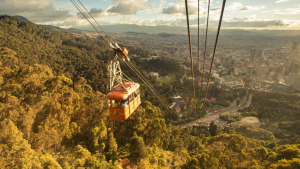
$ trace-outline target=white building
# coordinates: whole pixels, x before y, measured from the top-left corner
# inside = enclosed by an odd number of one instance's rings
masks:
[[[231,81],[229,82],[225,82],[222,84],[226,85],[224,86],[230,89],[235,89],[244,88],[244,84],[241,82],[235,81]]]
[[[159,73],[157,72],[149,72],[149,74],[147,75],[155,77],[157,80],[159,77]]]
[[[224,81],[225,83],[225,79],[220,77],[216,77],[215,80],[216,84],[217,84],[221,85]]]

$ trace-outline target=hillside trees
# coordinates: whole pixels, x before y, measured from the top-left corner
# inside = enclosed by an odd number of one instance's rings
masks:
[[[134,136],[131,138],[130,145],[130,155],[135,159],[139,160],[144,158],[147,157],[147,150],[142,137]]]
[[[12,121],[8,119],[4,119],[1,123],[0,130],[0,149],[1,151],[0,156],[1,158],[0,163],[1,167],[5,168],[11,166],[9,167],[18,168],[42,168],[41,164],[38,159],[39,157],[35,151],[31,149],[31,147],[27,140],[22,137],[22,134],[18,129],[13,123]]]
[[[106,81],[106,67],[103,61],[105,61],[108,50],[109,50],[108,45],[101,41],[95,41],[91,39],[81,38],[77,38],[66,33],[45,29],[30,22],[24,22],[15,17],[4,15],[0,16],[0,24],[1,31],[0,38],[1,40],[0,47],[8,47],[17,53],[16,57],[22,62],[32,65],[36,63],[46,65],[52,68],[53,72],[58,75],[64,73],[69,78],[73,80],[78,77],[83,77],[87,80],[88,84],[92,86],[94,90],[97,90],[106,93],[105,85]]]

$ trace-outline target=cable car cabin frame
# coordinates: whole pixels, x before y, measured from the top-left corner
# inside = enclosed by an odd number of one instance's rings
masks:
[[[130,79],[123,73],[122,73],[120,65],[118,59],[126,60],[129,61],[129,58],[127,57],[128,53],[127,49],[124,47],[119,47],[116,43],[114,47],[111,43],[110,45],[114,50],[109,51],[108,58],[108,73],[107,78],[108,88],[110,92],[107,94],[108,102],[108,106],[109,114],[111,118],[121,120],[125,120],[129,118],[139,106],[141,102],[140,97],[140,90],[139,92],[140,87],[139,83],[135,83]],[[123,75],[128,78],[126,80]],[[115,86],[115,82],[117,83]]]
[[[137,83],[134,83],[126,82],[122,85],[126,86],[127,91],[123,89],[121,85],[117,85],[108,95],[107,93],[107,97],[109,100],[108,108],[110,117],[116,119],[121,120],[125,120],[131,117],[131,116],[141,103],[140,96],[139,87],[141,86]]]

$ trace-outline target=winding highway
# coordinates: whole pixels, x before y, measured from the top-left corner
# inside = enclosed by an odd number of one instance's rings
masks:
[[[228,114],[228,115],[232,112],[237,112],[239,108],[240,109],[247,107],[251,104],[252,96],[252,94],[250,94],[247,101],[246,105],[240,108],[241,107],[237,106],[235,100],[232,104],[232,105],[224,110],[222,110],[211,115],[208,115],[202,118],[186,123],[181,125],[182,128],[183,126],[183,128],[189,125],[193,125],[194,124],[198,122],[196,121],[205,121],[210,122],[214,120],[219,118],[219,115],[223,115]],[[239,104],[242,105],[246,102],[246,99],[244,99],[243,103]]]

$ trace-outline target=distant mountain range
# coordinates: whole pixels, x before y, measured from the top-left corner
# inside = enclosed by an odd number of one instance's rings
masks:
[[[148,26],[132,24],[118,24],[116,25],[101,25],[101,26],[106,32],[111,33],[124,33],[128,32],[135,33],[158,34],[174,34],[178,35],[182,34],[186,35],[187,33],[187,29],[186,27],[178,26]],[[222,29],[221,34],[242,36],[246,34],[253,34],[262,33],[262,34],[287,35],[293,36],[294,35],[298,35],[300,31],[298,30],[258,30],[252,29],[254,30],[234,29]],[[46,29],[50,29],[55,31],[66,32],[70,32],[77,33],[81,34],[85,32],[96,32],[94,28],[91,25],[75,26],[67,29],[53,26],[49,25],[39,25]],[[190,28],[192,36],[193,35],[197,35],[198,31],[196,27],[192,27],[193,28]],[[24,17],[19,15],[15,15],[16,18],[17,16],[20,20],[28,22],[30,21],[28,19]],[[214,34],[216,33],[216,29],[214,28],[209,28],[208,34]],[[202,37],[205,31],[203,28],[200,28],[200,34]]]
[[[119,24],[117,25],[105,25],[101,26],[104,30],[110,33],[120,33],[131,32],[140,33],[157,34],[161,33],[176,34],[187,34],[187,29],[186,27],[178,26],[147,26],[131,24]],[[84,30],[95,31],[93,27],[89,25],[86,25],[82,26],[77,26],[71,27],[77,29]],[[191,32],[192,34],[196,34],[197,32],[197,28],[191,28]],[[203,32],[203,29],[201,29],[201,32]]]
[[[63,32],[68,33],[70,32],[75,33],[82,34],[84,32],[91,32],[87,30],[81,30],[73,28],[66,29],[58,27],[57,27],[50,25],[38,25],[46,29],[50,29],[51,30]]]

